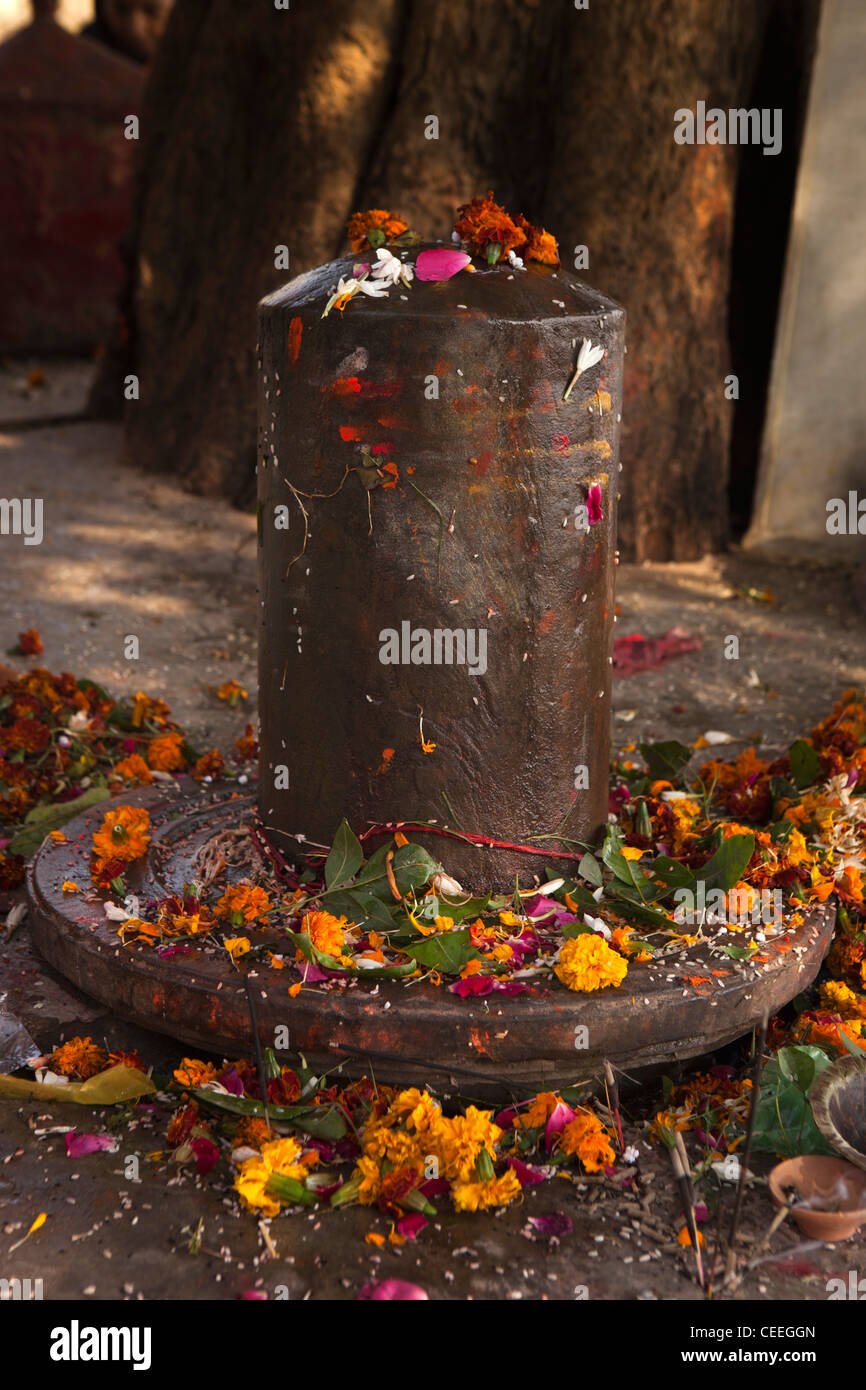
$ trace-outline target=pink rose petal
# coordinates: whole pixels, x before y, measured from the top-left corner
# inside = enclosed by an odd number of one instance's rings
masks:
[[[466,253],[446,248],[423,251],[418,255],[415,265],[415,276],[422,281],[445,281],[457,274],[471,262],[471,257]]]
[[[197,1171],[200,1175],[206,1175],[215,1165],[219,1156],[219,1147],[211,1140],[203,1136],[192,1139],[189,1144],[195,1157],[195,1163]]]
[[[599,484],[593,484],[589,487],[587,501],[588,524],[591,526],[598,524],[603,520],[603,516],[601,504],[601,488]]]
[[[398,1279],[387,1279],[382,1281],[365,1284],[359,1291],[357,1297],[359,1301],[428,1301],[428,1295],[420,1286]]]
[[[534,1230],[544,1235],[557,1238],[572,1232],[573,1226],[571,1218],[561,1213],[552,1213],[541,1216],[529,1218],[528,1225]]]
[[[421,1231],[429,1224],[427,1219],[422,1213],[407,1213],[397,1221],[396,1229],[399,1234],[411,1240],[415,1239]]]
[[[522,1187],[535,1185],[547,1180],[549,1175],[546,1170],[533,1165],[526,1164],[522,1160],[515,1158],[509,1158],[507,1162],[509,1167],[514,1170]]]
[[[102,1150],[115,1148],[115,1140],[109,1136],[92,1134],[79,1134],[71,1130],[65,1136],[65,1140],[67,1156],[73,1158],[83,1157]]]
[[[555,1137],[564,1129],[565,1125],[575,1119],[575,1113],[564,1101],[559,1101],[549,1117],[545,1129],[545,1142],[547,1150],[551,1149]]]

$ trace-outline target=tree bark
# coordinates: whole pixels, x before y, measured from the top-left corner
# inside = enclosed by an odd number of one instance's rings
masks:
[[[569,267],[579,244],[589,247],[588,281],[628,309],[620,547],[629,559],[685,559],[725,546],[728,536],[727,500],[732,402],[724,398],[729,370],[728,311],[739,150],[732,145],[675,145],[674,113],[682,107],[762,105],[754,80],[772,0],[593,0],[588,9],[535,0],[295,0],[287,13],[250,0],[179,0],[147,94],[134,226],[130,348],[142,395],[127,408],[127,448],[136,465],[179,473],[193,490],[247,499],[253,481],[255,305],[288,276],[274,267],[274,246],[286,244],[295,274],[343,250],[342,224],[354,208],[394,207],[424,236],[448,236],[457,204],[492,187],[502,203],[553,230]],[[428,116],[439,118],[438,140],[425,137]]]

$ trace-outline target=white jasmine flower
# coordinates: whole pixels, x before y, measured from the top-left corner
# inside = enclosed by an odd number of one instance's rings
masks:
[[[87,715],[83,711],[77,710],[71,717],[68,722],[67,727],[71,732],[81,732],[85,730],[89,727],[90,721]]]
[[[639,1158],[639,1149],[635,1146],[631,1145],[625,1148],[623,1155],[623,1159],[626,1164],[631,1165],[635,1164]]]
[[[120,922],[128,920],[131,915],[125,909],[111,902],[105,902],[103,906],[105,915],[109,920]]]
[[[611,932],[608,926],[602,919],[585,914],[584,919],[584,923],[590,927],[593,931],[602,935],[608,942],[611,938]]]
[[[516,269],[521,269],[525,268],[523,259],[515,254],[512,248],[508,253],[508,260],[512,267]]]
[[[578,354],[575,370],[562,399],[567,401],[574,386],[581,375],[602,360],[605,350],[602,345],[593,346],[589,339],[583,339]]]

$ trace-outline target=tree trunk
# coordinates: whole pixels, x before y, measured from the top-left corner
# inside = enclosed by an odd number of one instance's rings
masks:
[[[673,114],[681,107],[763,105],[754,80],[772,0],[592,0],[589,8],[527,0],[294,0],[289,12],[245,0],[179,0],[147,93],[134,227],[129,349],[141,396],[127,407],[127,446],[135,464],[179,473],[193,490],[247,499],[253,486],[255,309],[257,300],[290,277],[275,267],[275,246],[288,246],[293,275],[343,250],[342,223],[355,208],[394,207],[424,236],[448,236],[457,204],[492,187],[502,203],[553,230],[569,267],[577,245],[589,247],[588,281],[628,309],[620,548],[631,559],[689,558],[725,546],[732,402],[726,399],[729,288],[739,151],[732,145],[676,145]],[[428,116],[439,118],[438,140],[425,137]]]

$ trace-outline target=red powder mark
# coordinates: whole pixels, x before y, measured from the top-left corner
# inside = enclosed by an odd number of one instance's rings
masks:
[[[341,426],[339,429],[340,436],[345,441],[353,441],[360,442],[361,438],[361,432],[358,428],[350,426]]]
[[[385,429],[389,429],[400,428],[399,422],[396,416],[388,415],[383,415],[378,417],[377,418],[377,423]]]
[[[336,396],[341,397],[360,393],[361,388],[361,384],[358,377],[337,378],[331,385],[326,384],[322,388],[323,393],[326,392]]]
[[[388,772],[391,761],[395,753],[395,749],[391,748],[385,748],[382,752],[382,762],[377,770],[377,776]]]
[[[480,451],[478,456],[469,460],[475,474],[484,478],[493,460],[493,452],[490,448]]]
[[[566,453],[569,447],[569,437],[566,433],[559,432],[554,435],[552,443],[556,451],[560,453]]]
[[[362,381],[356,376],[337,378],[333,383],[322,386],[322,392],[338,397],[347,397],[353,395],[358,395],[368,398],[386,398],[397,394],[401,389],[400,383],[379,383]]]
[[[393,452],[393,446],[391,442],[380,444],[373,446],[371,451],[373,455],[380,454],[385,454]]]
[[[297,362],[300,350],[303,328],[301,317],[293,317],[290,322],[288,331],[287,350],[287,354],[288,362],[293,365]]]

